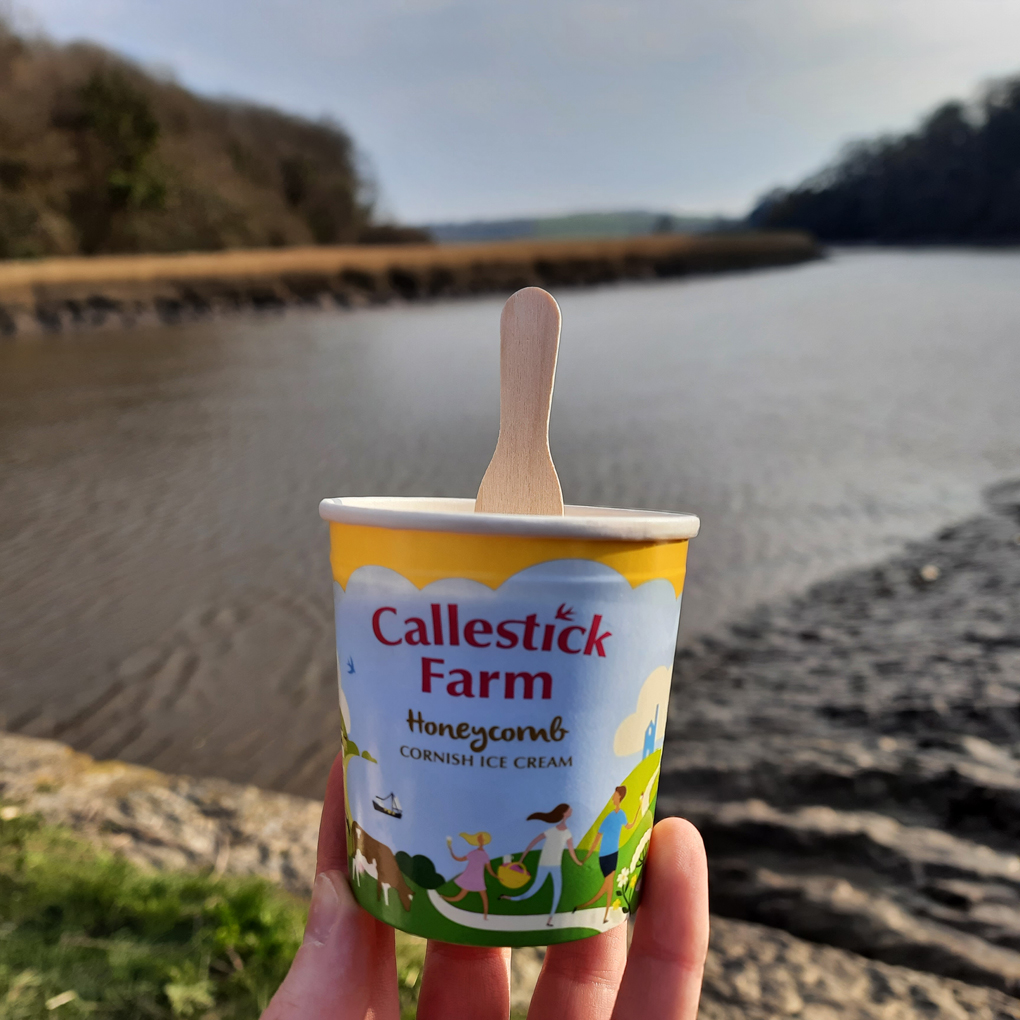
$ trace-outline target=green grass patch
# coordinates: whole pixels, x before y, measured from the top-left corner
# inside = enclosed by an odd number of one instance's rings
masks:
[[[0,821],[0,1020],[27,1020],[84,1017],[142,1020],[146,1018],[221,1020],[256,1020],[286,973],[300,943],[306,917],[306,905],[261,879],[219,879],[207,874],[152,872],[137,867],[80,839],[67,829],[43,825],[31,815]],[[398,933],[398,978],[404,1017],[414,1017],[424,955],[424,942]]]
[[[114,1018],[257,1018],[285,974],[301,939],[305,918],[305,906],[267,883],[252,879],[219,879],[203,874],[147,872],[78,838],[67,830],[41,824],[34,818],[23,816],[0,822],[0,1020],[91,1015]]]

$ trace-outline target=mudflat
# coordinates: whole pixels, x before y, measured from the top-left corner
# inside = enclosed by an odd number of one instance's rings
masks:
[[[700,827],[710,854],[713,910],[730,917],[758,922],[876,959],[1019,995],[1020,991],[1020,858],[1017,854],[1020,793],[1020,520],[1020,481],[989,489],[990,513],[964,521],[882,563],[821,583],[799,598],[746,616],[725,637],[688,647],[678,660],[659,797],[661,812],[686,815]]]

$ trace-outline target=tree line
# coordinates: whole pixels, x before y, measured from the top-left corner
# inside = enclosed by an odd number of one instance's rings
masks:
[[[947,102],[930,114],[916,130],[900,136],[887,136],[850,144],[833,164],[791,189],[777,189],[761,199],[749,217],[751,225],[763,229],[792,228],[808,230],[821,239],[837,242],[920,243],[962,242],[981,243],[1014,243],[1020,240],[1020,76],[993,83],[973,103]]]
[[[374,185],[348,132],[332,120],[313,121],[250,103],[202,98],[97,46],[82,43],[60,46],[43,39],[25,39],[0,22],[0,258],[79,254],[149,252],[428,239],[422,232],[376,222]]]

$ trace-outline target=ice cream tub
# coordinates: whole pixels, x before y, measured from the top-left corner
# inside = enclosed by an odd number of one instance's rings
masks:
[[[693,515],[567,506],[563,517],[474,513],[473,499],[345,498],[323,500],[319,511],[330,527],[351,884],[358,902],[381,921],[420,936],[469,945],[543,945],[583,938],[620,924],[637,905],[653,817],[689,540],[700,528]]]

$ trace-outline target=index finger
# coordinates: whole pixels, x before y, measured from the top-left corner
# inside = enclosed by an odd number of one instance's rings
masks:
[[[678,817],[660,821],[653,829],[646,867],[642,903],[637,913],[628,962],[612,1016],[616,1020],[635,1018],[660,1017],[672,1020],[696,1020],[709,933],[707,860],[701,836],[691,823]]]

